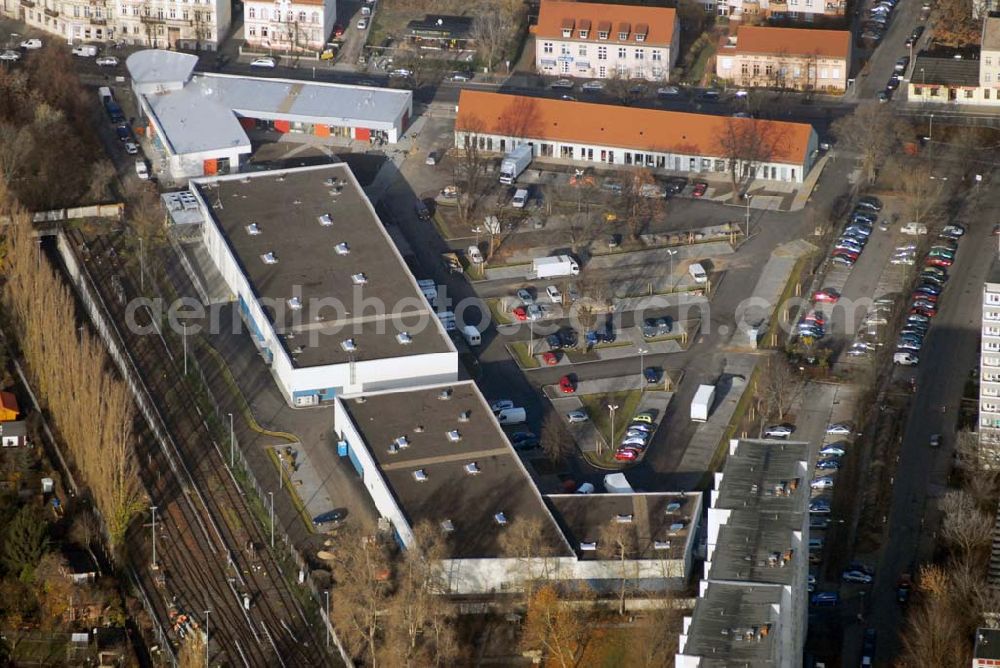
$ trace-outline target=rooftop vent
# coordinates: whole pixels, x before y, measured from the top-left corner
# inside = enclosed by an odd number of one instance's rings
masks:
[[[470,462],[465,465],[464,468],[467,474],[471,475],[475,475],[481,472],[476,462]]]
[[[449,441],[453,442],[457,442],[461,440],[461,433],[457,430],[451,430],[447,432],[447,437]]]
[[[596,551],[597,547],[597,542],[580,542],[580,550],[585,552],[592,551]]]
[[[338,255],[347,255],[350,253],[350,249],[349,245],[345,242],[341,242],[335,246],[335,250]]]
[[[501,511],[494,514],[494,519],[497,524],[501,526],[505,526],[509,523],[504,513]]]
[[[245,228],[249,236],[253,236],[260,235],[262,231],[261,227],[256,223],[252,223],[248,225]]]
[[[331,226],[333,223],[331,215],[328,213],[324,213],[317,218],[321,226]]]
[[[401,450],[400,449],[396,444],[397,443],[393,443],[388,447],[387,451],[390,455],[399,454],[397,453]]]
[[[357,350],[355,342],[353,338],[344,340],[341,344],[341,347],[347,352],[353,352]]]
[[[362,404],[366,403],[367,399],[368,398],[364,396],[360,396],[355,399],[356,404]]]
[[[449,400],[453,394],[453,390],[450,388],[446,388],[441,390],[437,397],[441,400]]]
[[[412,338],[409,333],[404,331],[397,334],[396,339],[399,344],[404,345],[408,345],[412,343]]]
[[[631,523],[633,518],[633,514],[617,514],[615,517],[615,523]]]
[[[447,520],[442,521],[440,526],[443,531],[447,533],[453,532],[455,529],[454,523],[449,519],[445,519]]]
[[[336,181],[334,178],[330,177],[323,181],[324,186],[331,186],[335,185]]]
[[[367,282],[366,274],[362,273],[357,273],[352,275],[352,282],[356,285],[365,285]]]
[[[268,265],[272,265],[277,264],[278,260],[276,256],[273,251],[268,251],[260,256],[263,262]]]
[[[469,422],[471,415],[471,411],[464,411],[460,413],[458,418],[459,422]]]
[[[671,547],[671,541],[654,541],[654,550],[669,550]]]
[[[403,435],[398,437],[394,439],[394,443],[398,448],[403,449],[409,447],[410,443],[407,436]]]
[[[666,513],[673,513],[679,511],[681,507],[681,503],[677,501],[673,501],[668,503],[666,507]]]
[[[425,482],[429,479],[424,469],[418,469],[413,472],[414,479],[418,482]]]
[[[293,297],[287,300],[288,307],[293,310],[300,310],[302,307],[302,303],[300,297]]]
[[[423,425],[422,424],[418,424],[413,430],[417,433],[423,433],[425,429]]]
[[[685,528],[685,524],[682,522],[676,522],[671,524],[669,528],[669,532],[673,534],[677,533],[681,531]]]

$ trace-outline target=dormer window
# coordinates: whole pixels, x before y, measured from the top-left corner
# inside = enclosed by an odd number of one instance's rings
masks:
[[[453,521],[449,519],[447,519],[441,522],[441,527],[442,531],[446,533],[450,533],[454,531],[455,527]]]
[[[645,36],[644,34],[638,33],[635,36],[636,43],[637,42],[644,42]]]
[[[457,442],[461,440],[461,433],[457,430],[451,430],[447,432],[447,437],[450,442]]]
[[[592,551],[597,551],[597,542],[580,542],[580,550],[585,552]]]
[[[262,231],[260,227],[257,223],[252,223],[246,226],[247,235],[254,236],[260,235]]]
[[[562,36],[566,38],[567,38],[571,37],[572,31],[572,30],[568,28],[564,28],[562,31]]]
[[[648,24],[642,23],[637,24],[634,32],[636,42],[644,42],[645,38],[648,33]]]
[[[583,29],[579,30],[579,38],[582,39],[587,39],[589,34],[589,30],[586,30]]]
[[[480,470],[476,462],[469,462],[464,467],[465,472],[470,475],[476,475],[480,473]]]
[[[668,550],[672,547],[670,541],[654,541],[654,550]]]
[[[572,37],[572,33],[575,26],[575,19],[567,18],[562,20],[561,27],[562,35],[564,38],[568,38]]]
[[[394,444],[400,449],[404,449],[409,447],[410,443],[408,438],[406,435],[397,437],[394,441]]]
[[[412,338],[409,333],[404,331],[397,334],[396,338],[398,343],[401,345],[408,345],[412,343]]]
[[[628,38],[628,32],[626,31],[620,31],[618,35],[618,39],[621,41],[626,41]]]
[[[598,32],[598,38],[601,40],[607,40],[608,38],[608,31],[603,31],[603,30]]]
[[[632,514],[617,514],[615,517],[615,522],[622,524],[627,524],[632,522],[633,516]]]
[[[497,524],[501,526],[505,526],[508,524],[508,520],[503,512],[498,512],[494,515],[494,519]]]

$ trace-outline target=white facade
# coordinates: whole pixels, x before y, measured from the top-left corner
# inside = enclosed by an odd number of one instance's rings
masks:
[[[218,179],[242,179],[240,174],[192,181],[191,191],[198,200],[204,219],[201,229],[204,246],[231,293],[251,331],[251,338],[269,367],[284,398],[292,406],[312,406],[341,395],[456,381],[458,374],[458,353],[437,318],[430,318],[430,324],[449,348],[446,352],[422,354],[304,367],[295,365],[256,297],[250,282],[213,216],[211,203],[206,202],[194,185]],[[410,280],[416,293],[420,293],[413,276],[406,270],[400,280]],[[393,244],[389,240],[401,268],[407,266]],[[378,219],[371,202],[365,198],[371,217]],[[351,173],[352,187],[362,190]],[[425,299],[425,309],[431,310]]]
[[[810,22],[815,21],[817,16],[843,16],[846,9],[846,2],[842,0],[789,0],[785,1],[765,0],[720,0],[716,2],[709,0],[699,0],[705,9],[736,21],[742,20],[745,15],[749,17],[774,15],[779,14],[795,20]]]
[[[244,39],[249,47],[281,51],[318,51],[323,49],[336,21],[336,0],[327,0],[320,2],[298,2],[283,0],[279,2],[269,2],[249,1],[244,3]]]
[[[4,0],[0,6],[6,16],[25,21],[29,26],[64,38],[71,43],[88,42],[123,41],[132,45],[145,45],[155,47],[215,50],[228,34],[231,21],[231,4],[228,0],[98,0],[93,2],[77,0]]]
[[[567,77],[645,79],[651,81],[668,81],[670,73],[676,62],[679,36],[679,22],[674,22],[674,44],[658,45],[625,45],[612,42],[602,44],[554,38],[538,38],[536,42],[536,71],[541,74]]]
[[[980,370],[979,425],[980,461],[984,467],[993,469],[1000,468],[1000,282],[988,282],[983,287],[981,326],[982,330]]]

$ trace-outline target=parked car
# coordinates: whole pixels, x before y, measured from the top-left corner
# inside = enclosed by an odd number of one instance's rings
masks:
[[[0,55],[0,61],[13,62],[20,60],[21,55],[19,52],[11,50],[4,50]]]
[[[573,377],[566,375],[560,378],[559,385],[560,391],[564,394],[573,394],[576,390],[576,383]]]
[[[941,232],[941,236],[948,238],[956,239],[959,238],[965,234],[965,229],[961,225],[955,224],[949,224],[944,227]]]
[[[820,303],[835,303],[840,299],[840,295],[838,291],[832,288],[826,288],[816,291],[813,295],[813,301]]]
[[[865,209],[871,211],[878,212],[882,210],[884,204],[878,198],[871,196],[866,196],[859,199],[856,205],[857,208]]]
[[[43,45],[42,40],[37,38],[32,38],[25,40],[20,43],[20,48],[26,50],[34,50],[41,49]]]
[[[477,265],[482,264],[484,261],[483,255],[477,245],[470,245],[467,249],[467,255],[469,260],[472,264]]]
[[[139,148],[137,144],[131,141],[126,141],[124,146],[125,150],[128,155],[135,155],[139,153]]]
[[[594,80],[583,83],[580,90],[591,92],[595,92],[600,91],[604,89],[604,83],[599,80]]]
[[[470,81],[473,77],[473,73],[469,71],[454,71],[449,74],[448,79],[454,82],[466,82]]]
[[[575,86],[574,82],[570,79],[564,79],[559,79],[553,82],[550,86],[553,89],[559,89],[570,90]]]
[[[657,318],[648,318],[643,322],[642,333],[643,337],[649,339],[670,334],[672,328],[670,318],[666,317],[661,317]]]
[[[118,66],[119,62],[118,58],[114,56],[101,56],[96,59],[95,62],[98,66],[103,67],[113,67]]]
[[[834,479],[829,476],[822,476],[817,478],[816,478],[810,482],[810,487],[813,489],[832,489],[834,485]]]
[[[837,444],[830,444],[820,449],[819,454],[823,456],[832,457],[830,456],[837,457],[845,455],[847,450],[841,445]]]
[[[553,285],[546,286],[546,293],[551,302],[555,304],[562,304],[562,295],[557,286]]]
[[[779,424],[777,425],[772,425],[766,428],[763,433],[766,438],[788,438],[793,433],[795,429],[794,425],[788,424]]]
[[[575,410],[567,413],[567,418],[568,422],[572,423],[576,423],[585,422],[589,420],[589,416],[587,412],[581,409],[582,410]]]
[[[848,570],[843,572],[842,579],[845,582],[867,584],[871,584],[873,580],[872,576],[859,570]]]
[[[558,353],[551,351],[547,351],[542,354],[542,360],[545,365],[549,366],[553,366],[558,364],[559,358]]]
[[[271,57],[259,57],[251,60],[250,66],[256,68],[265,68],[272,69],[276,67],[276,60]]]
[[[693,188],[692,192],[692,196],[698,198],[703,197],[706,193],[708,188],[708,184],[703,181],[696,181]]]
[[[841,468],[841,464],[838,460],[834,458],[828,459],[823,459],[817,462],[816,467],[817,470],[838,470]]]
[[[646,367],[644,370],[644,377],[647,383],[652,384],[659,383],[662,378],[663,374],[661,369],[657,367]]]
[[[539,446],[539,439],[533,432],[518,432],[511,435],[510,440],[513,446],[517,450],[530,450]]]
[[[632,418],[633,422],[641,422],[649,424],[652,424],[654,420],[654,415],[650,412],[645,411],[637,414]]]
[[[831,607],[836,606],[839,602],[839,594],[836,592],[817,592],[811,597],[810,601],[813,606],[822,607]]]
[[[813,499],[809,505],[809,512],[816,514],[827,514],[831,512],[830,500],[824,499]]]
[[[829,435],[849,435],[853,432],[852,425],[848,423],[833,423],[828,426],[826,432]]]
[[[929,446],[933,448],[940,447],[942,442],[942,437],[940,433],[935,433],[930,436],[929,441]]]

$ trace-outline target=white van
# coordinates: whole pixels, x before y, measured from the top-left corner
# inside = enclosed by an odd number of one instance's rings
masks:
[[[893,363],[898,365],[907,366],[916,366],[919,362],[918,356],[909,352],[896,352],[893,357]]]
[[[511,425],[524,424],[526,421],[526,410],[521,407],[514,407],[501,410],[497,415],[498,422],[502,425]]]
[[[703,266],[699,263],[694,263],[689,266],[688,271],[689,274],[696,284],[701,284],[707,283],[708,279],[707,274]]]
[[[98,47],[94,45],[85,45],[75,46],[72,50],[73,55],[84,57],[96,57],[98,52]]]
[[[481,333],[475,326],[469,325],[464,325],[461,331],[464,338],[469,346],[479,346],[481,343]]]
[[[924,235],[928,233],[928,229],[926,225],[915,222],[910,222],[900,227],[900,231],[902,234],[913,235]]]
[[[101,102],[105,104],[109,101],[113,101],[114,97],[113,93],[110,87],[103,86],[98,88],[98,95]]]
[[[528,190],[524,188],[520,188],[516,190],[511,203],[513,208],[524,208],[527,202],[529,194]]]
[[[138,158],[135,162],[135,170],[137,175],[139,179],[144,180],[148,180],[150,175],[149,174],[148,168],[144,159]]]

